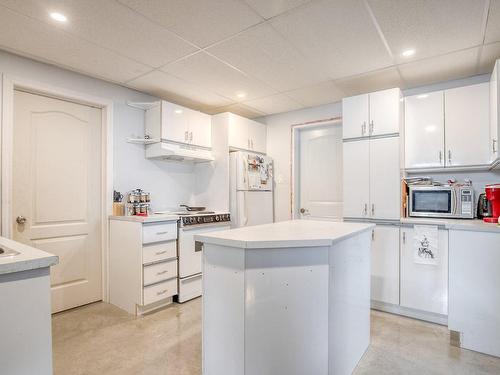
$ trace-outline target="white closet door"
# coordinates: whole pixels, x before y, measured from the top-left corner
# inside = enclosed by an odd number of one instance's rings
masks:
[[[343,216],[354,218],[368,218],[369,194],[369,184],[370,180],[369,175],[370,155],[369,148],[370,140],[362,140],[347,142],[343,142]]]
[[[479,84],[451,89],[445,91],[445,102],[446,166],[465,166],[484,165],[489,164],[490,158],[490,127],[489,118],[490,114],[489,109],[489,82]]]
[[[360,137],[364,136],[368,136],[369,108],[369,94],[363,94],[356,96],[350,97],[343,99],[342,104],[343,128],[343,139]]]
[[[369,217],[376,219],[392,219],[396,220],[400,219],[401,196],[399,137],[389,137],[370,140],[370,196]]]
[[[444,167],[444,104],[443,91],[430,93],[405,97],[405,168],[411,168]]]
[[[399,88],[392,89],[384,90],[369,94],[370,127],[369,129],[372,136],[379,135],[399,133],[400,129],[401,115],[401,93]]]

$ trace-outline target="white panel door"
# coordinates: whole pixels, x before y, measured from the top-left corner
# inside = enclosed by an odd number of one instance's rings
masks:
[[[369,110],[369,94],[363,94],[357,96],[349,97],[342,100],[343,139],[360,137],[364,136],[368,136]]]
[[[499,156],[498,147],[499,147],[498,140],[499,131],[498,114],[499,109],[498,96],[498,89],[500,88],[498,82],[498,60],[497,62],[491,76],[490,81],[490,122],[490,158],[492,162],[496,160]]]
[[[249,134],[250,144],[251,150],[261,153],[266,153],[266,147],[267,129],[266,125],[258,122],[253,121],[249,126]]]
[[[181,106],[164,101],[161,101],[161,137],[164,139],[176,142],[185,143],[189,143],[189,124],[190,110]]]
[[[369,129],[370,135],[378,135],[400,133],[401,113],[401,92],[399,88],[390,89],[376,92],[369,94],[369,109],[370,125]]]
[[[414,259],[415,245],[415,229],[405,227],[401,229],[401,252],[400,259],[401,263],[400,302],[401,306],[428,312],[446,315],[448,314],[448,230],[439,230],[438,235],[438,243],[439,261],[437,265],[432,265],[416,263]]]
[[[370,140],[370,199],[369,214],[371,218],[378,219],[390,219],[399,220],[400,216],[401,198],[401,193],[399,141],[399,137],[389,137]]]
[[[231,113],[229,116],[228,141],[230,149],[231,148],[250,150],[249,137],[249,120],[237,115]]]
[[[490,127],[489,118],[490,114],[489,109],[489,82],[451,89],[445,91],[445,136],[446,166],[468,166],[489,164],[490,160]]]
[[[198,146],[210,148],[212,147],[212,131],[211,116],[201,112],[197,111],[190,111],[189,118],[189,143]]]
[[[399,242],[400,234],[399,227],[386,225],[377,225],[372,234],[371,271],[371,300],[390,304],[399,305]]]
[[[444,105],[443,91],[405,97],[405,168],[411,168],[444,167]]]
[[[51,268],[52,308],[54,312],[101,300],[101,223],[100,216],[103,205],[101,199],[101,110],[95,108],[37,95],[16,91],[14,97],[13,171],[12,192],[12,231],[14,239],[59,256],[59,264]],[[17,224],[16,219],[26,218],[25,224]]]
[[[362,140],[343,143],[343,217],[354,218],[367,218],[369,214],[368,208],[369,204],[370,162],[370,154],[369,150],[370,144],[370,140]]]
[[[330,125],[320,127],[306,128],[299,131],[299,214],[302,218],[313,219],[342,219],[342,125]]]

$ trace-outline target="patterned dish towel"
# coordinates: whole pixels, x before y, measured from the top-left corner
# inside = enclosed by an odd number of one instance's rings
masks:
[[[415,234],[413,243],[414,261],[415,263],[431,265],[439,265],[438,237],[438,227],[430,225],[414,225]]]

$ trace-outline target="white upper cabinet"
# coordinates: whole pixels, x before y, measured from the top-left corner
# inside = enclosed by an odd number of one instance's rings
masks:
[[[490,163],[491,156],[490,153],[489,92],[489,82],[446,90],[444,95],[445,99],[445,151],[446,153],[445,164],[450,167],[457,166],[471,166],[486,165]]]
[[[401,211],[401,201],[400,184],[401,186],[399,156],[400,152],[399,147],[399,137],[388,137],[386,138],[379,138],[370,140],[370,204],[369,208],[370,214],[370,218],[374,219],[399,220]]]
[[[342,115],[343,139],[354,138],[368,136],[369,114],[369,93],[355,96],[342,99]]]
[[[260,153],[266,153],[267,131],[266,125],[231,113],[229,114],[228,137],[229,147],[232,149],[240,149],[254,151]]]
[[[499,113],[500,107],[498,103],[499,95],[498,91],[500,87],[498,80],[499,80],[498,70],[499,60],[497,60],[493,71],[490,80],[490,124],[490,138],[489,142],[490,156],[490,162],[496,162],[499,158],[499,132],[500,134]]]
[[[369,218],[369,204],[370,190],[369,186],[370,180],[369,168],[370,164],[370,140],[361,140],[357,141],[343,142],[343,216],[349,218]]]
[[[407,169],[416,168],[444,167],[444,95],[443,90],[430,93],[405,97],[405,166]]]
[[[343,127],[343,139],[394,134],[399,133],[401,120],[401,92],[399,88],[393,88],[376,92],[354,96],[343,99],[342,105]]]
[[[146,134],[153,138],[161,138],[163,141],[187,144],[207,148],[211,148],[211,116],[198,111],[193,110],[171,103],[162,100],[160,103],[146,110],[145,119]]]
[[[400,132],[400,125],[402,117],[401,112],[402,105],[401,98],[401,92],[399,88],[390,89],[376,92],[369,94],[369,114],[370,118],[369,125],[369,135],[374,136],[398,133]]]

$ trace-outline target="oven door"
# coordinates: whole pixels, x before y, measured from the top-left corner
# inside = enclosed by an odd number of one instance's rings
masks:
[[[205,233],[219,231],[227,229],[230,229],[230,222],[225,222],[223,223],[205,224],[181,227],[179,230],[178,244],[179,254],[179,277],[182,278],[188,277],[202,272],[202,244],[195,242],[194,237],[195,235]]]
[[[448,218],[457,216],[457,195],[455,189],[451,188],[447,188],[423,187],[410,188],[409,216],[414,217],[439,217]]]

